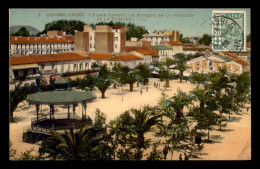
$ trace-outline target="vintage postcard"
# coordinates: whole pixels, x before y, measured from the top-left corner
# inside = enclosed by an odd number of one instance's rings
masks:
[[[9,161],[30,161],[109,160],[113,161],[128,160],[138,161],[143,160],[182,161],[216,160],[251,160],[251,60],[251,8],[180,8],[122,8],[45,8],[9,8],[9,125]]]

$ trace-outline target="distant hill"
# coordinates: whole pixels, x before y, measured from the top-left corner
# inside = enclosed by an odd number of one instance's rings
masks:
[[[30,35],[35,35],[40,32],[39,30],[31,26],[21,25],[17,25],[19,26],[10,26],[9,33],[10,34],[16,33],[21,27],[25,27],[30,33]]]

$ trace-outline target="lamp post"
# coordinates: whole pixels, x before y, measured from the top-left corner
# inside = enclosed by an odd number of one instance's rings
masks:
[[[122,89],[122,102],[123,100],[123,87]]]

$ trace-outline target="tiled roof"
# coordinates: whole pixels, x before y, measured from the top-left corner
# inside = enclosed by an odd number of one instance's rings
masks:
[[[144,58],[134,55],[135,54],[125,53],[121,53],[113,55],[112,53],[91,53],[86,57],[89,59],[107,60],[114,61],[124,61],[137,60],[141,60]]]
[[[180,42],[175,41],[171,41],[166,43],[168,43],[168,44],[172,46],[177,45],[182,45],[182,43]]]
[[[41,63],[52,62],[67,61],[82,60],[86,60],[87,58],[81,55],[75,53],[69,52],[71,53],[67,53],[49,54],[41,55],[23,56],[10,56],[10,65],[19,65],[24,64]]]
[[[16,44],[27,44],[44,43],[74,43],[74,38],[72,37],[63,37],[59,38],[53,37],[55,38],[49,37],[9,37],[9,42],[13,44],[15,43]]]
[[[141,53],[145,55],[159,56],[158,55],[157,53],[152,51],[153,50],[145,49],[139,49],[135,50],[136,52]]]
[[[62,52],[64,53],[52,54],[41,55],[23,56],[10,56],[10,65],[19,65],[26,64],[41,63],[54,62],[67,61],[86,60],[92,59],[97,60],[101,60],[120,61],[141,60],[143,60],[144,59],[140,57],[133,54],[127,53],[123,53],[114,55],[114,57],[112,53],[90,53],[90,54],[86,56],[87,55],[84,56],[78,53],[74,52]]]
[[[250,64],[249,63],[243,60],[237,56],[227,52],[223,52],[222,54],[224,54],[224,55],[229,57],[233,59],[234,59],[235,62],[242,65],[243,66]]]
[[[133,54],[120,54],[118,55],[113,56],[109,59],[115,61],[123,61],[138,60],[143,60],[143,58],[135,55]]]
[[[110,56],[112,56],[112,53],[91,53],[86,57],[89,59],[95,59],[102,60],[106,60],[110,59]]]

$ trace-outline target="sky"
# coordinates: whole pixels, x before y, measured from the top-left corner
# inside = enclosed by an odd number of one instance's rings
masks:
[[[111,21],[116,22],[118,21],[128,23],[133,23],[139,26],[143,26],[151,32],[161,30],[177,30],[185,36],[183,37],[197,36],[201,36],[205,33],[210,34],[211,32],[211,24],[212,10],[239,10],[246,11],[247,28],[246,35],[250,34],[251,24],[251,12],[250,8],[219,8],[215,9],[211,8],[146,8],[122,8],[124,9],[116,8],[64,8],[66,9],[59,8],[28,8],[10,8],[9,11],[9,26],[23,25],[27,25],[32,26],[36,28],[40,31],[44,30],[44,25],[55,20],[80,20],[87,24],[102,22],[109,22]]]

